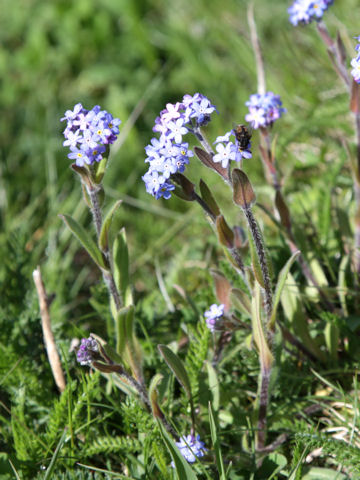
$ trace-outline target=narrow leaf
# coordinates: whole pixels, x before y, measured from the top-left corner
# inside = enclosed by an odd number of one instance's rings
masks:
[[[96,244],[80,224],[74,219],[70,216],[65,214],[60,216],[74,235],[80,242],[97,265],[102,269],[106,270],[103,257],[99,249]]]
[[[211,154],[208,153],[204,150],[196,146],[195,146],[194,150],[200,161],[207,167],[215,171],[222,177],[226,180],[228,181],[229,180],[228,173],[227,169],[222,167],[220,163],[215,163]]]
[[[226,480],[226,475],[222,455],[221,451],[219,438],[217,434],[217,429],[213,411],[211,403],[209,401],[209,420],[211,433],[212,443],[214,448],[217,466],[219,474],[219,480]]]
[[[347,288],[346,279],[346,270],[349,260],[349,255],[345,255],[342,259],[340,263],[339,271],[338,286],[338,294],[340,301],[342,310],[345,317],[349,316],[348,315],[348,311],[346,301]]]
[[[181,454],[175,443],[163,426],[161,422],[158,419],[158,424],[161,436],[173,460],[178,478],[178,480],[196,480],[197,476],[189,464]]]
[[[103,222],[101,230],[99,237],[99,246],[102,251],[104,251],[108,250],[109,245],[108,244],[108,236],[114,214],[117,209],[121,204],[123,200],[118,200],[109,211],[106,216]]]
[[[249,208],[254,202],[255,204],[256,197],[251,184],[246,174],[241,170],[236,168],[232,171],[233,189],[233,197],[234,203],[242,208]]]
[[[231,303],[243,313],[248,316],[251,316],[251,301],[248,295],[243,291],[239,289],[233,288],[231,291]]]
[[[212,402],[213,407],[215,411],[218,411],[220,404],[220,394],[219,381],[216,370],[215,369],[209,361],[206,361],[206,365],[208,373],[208,378],[210,393],[211,391],[213,401]]]
[[[152,379],[149,387],[148,394],[152,409],[153,414],[155,418],[160,418],[160,419],[164,417],[163,413],[159,407],[157,400],[158,397],[156,388],[162,380],[164,376],[160,374],[156,374]]]
[[[179,357],[169,348],[165,345],[158,345],[159,351],[179,382],[185,390],[189,398],[192,399],[191,389],[190,382],[188,375],[186,371],[183,363]]]
[[[214,217],[216,217],[220,215],[220,209],[211,191],[205,182],[201,179],[200,180],[199,185],[201,196],[212,212]]]
[[[282,224],[284,228],[289,229],[291,226],[291,222],[290,213],[285,201],[280,191],[278,190],[275,195],[275,205],[280,217],[281,223]]]
[[[234,246],[234,234],[232,230],[227,223],[223,215],[219,215],[216,219],[216,228],[219,240],[220,243],[231,250]]]
[[[277,311],[278,306],[280,302],[282,292],[285,285],[286,279],[291,267],[300,254],[300,251],[296,251],[288,260],[285,265],[282,269],[279,274],[275,292],[273,299],[273,308],[272,313],[268,326],[269,330],[273,330],[275,326]]]
[[[126,237],[126,233],[124,228],[122,228],[116,237],[114,241],[113,248],[113,255],[114,277],[115,283],[118,290],[119,291],[124,305],[127,306],[131,305],[133,302],[129,280],[129,257],[127,244]]]
[[[260,288],[258,284],[255,284],[255,294],[252,300],[252,324],[254,340],[258,348],[260,360],[261,369],[269,371],[274,359],[267,342],[262,321],[261,314],[261,301]]]
[[[216,270],[211,270],[210,272],[213,278],[215,283],[216,297],[220,304],[224,304],[224,313],[228,312],[230,308],[230,302],[231,284],[224,275],[220,271]]]
[[[59,455],[60,451],[63,446],[64,445],[67,432],[67,428],[65,428],[63,433],[59,441],[51,460],[44,477],[44,480],[46,480],[50,479],[55,467],[56,461]]]

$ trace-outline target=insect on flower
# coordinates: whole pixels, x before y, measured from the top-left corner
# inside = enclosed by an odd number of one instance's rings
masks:
[[[246,149],[251,139],[252,135],[252,131],[245,125],[241,124],[234,127],[234,132],[236,139],[238,142],[240,149]]]

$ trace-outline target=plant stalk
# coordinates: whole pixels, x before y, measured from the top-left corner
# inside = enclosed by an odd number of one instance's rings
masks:
[[[254,242],[260,266],[262,273],[264,285],[265,299],[265,310],[268,322],[270,318],[272,311],[272,291],[271,280],[267,261],[265,248],[263,242],[262,236],[256,221],[253,215],[251,208],[248,206],[242,209],[247,220],[248,225]]]

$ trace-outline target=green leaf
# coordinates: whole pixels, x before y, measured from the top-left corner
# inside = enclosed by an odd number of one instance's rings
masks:
[[[206,361],[206,365],[208,373],[208,376],[209,388],[212,395],[213,400],[212,404],[215,411],[218,411],[220,404],[220,397],[219,380],[216,371],[212,365],[209,361]]]
[[[294,332],[301,340],[306,348],[317,358],[321,361],[325,361],[325,355],[314,341],[310,335],[308,323],[302,308],[302,304],[300,292],[293,277],[289,271],[288,276],[288,282],[283,287],[281,295],[281,302],[285,316],[292,326]]]
[[[165,429],[160,421],[158,419],[158,424],[161,436],[171,456],[174,463],[176,472],[179,480],[197,480],[197,476],[189,464],[181,454],[175,443]]]
[[[129,257],[127,244],[126,237],[126,233],[124,228],[122,228],[114,240],[113,251],[114,280],[117,288],[120,293],[122,299],[125,306],[130,306],[133,302],[129,281]]]
[[[184,366],[183,362],[181,360],[170,348],[165,345],[158,345],[159,351],[179,382],[185,390],[189,398],[192,399],[191,387],[189,378]]]
[[[251,317],[251,301],[247,293],[242,290],[235,288],[234,287],[231,291],[230,300],[231,298],[231,304],[233,305],[242,313],[249,317]]]
[[[338,286],[337,290],[340,301],[341,306],[344,316],[347,317],[349,315],[346,302],[347,287],[346,280],[346,271],[349,260],[349,255],[345,255],[342,259],[340,263],[339,269]]]
[[[108,236],[114,214],[117,209],[121,204],[123,200],[118,200],[109,211],[106,216],[103,222],[99,237],[99,248],[103,251],[107,251],[109,246],[108,243]]]
[[[315,467],[311,467],[308,471],[302,478],[302,480],[345,480],[349,479],[349,477],[335,470],[328,468]]]
[[[269,371],[273,362],[273,356],[267,342],[261,317],[261,301],[260,288],[258,284],[255,284],[255,294],[252,300],[252,322],[253,334],[255,343],[258,347],[261,367],[261,369],[265,369]]]
[[[80,242],[85,249],[97,265],[103,270],[107,270],[105,265],[104,260],[100,251],[96,244],[80,224],[74,219],[70,216],[65,214],[60,216],[74,235]]]
[[[219,480],[226,480],[226,475],[222,455],[220,446],[220,442],[217,433],[217,429],[213,411],[211,403],[209,401],[209,420],[211,433],[212,443],[214,448],[217,466],[219,474]]]
[[[63,433],[59,441],[51,460],[44,477],[44,480],[49,480],[47,479],[53,478],[51,476],[55,467],[56,461],[59,455],[60,451],[63,446],[64,445],[67,432],[67,428],[65,428]]]
[[[212,212],[215,218],[221,214],[220,209],[211,191],[205,182],[201,179],[200,180],[199,184],[201,196]]]
[[[163,414],[159,407],[157,400],[158,396],[157,391],[157,387],[163,379],[163,375],[159,374],[156,374],[152,379],[148,390],[148,394],[152,409],[153,414],[155,418],[163,418]]]
[[[276,319],[277,309],[280,302],[281,295],[289,272],[291,267],[300,254],[300,251],[297,251],[291,256],[282,269],[279,274],[275,292],[273,299],[273,308],[271,317],[268,323],[268,327],[270,330],[274,330]]]
[[[336,325],[334,321],[328,320],[325,329],[324,333],[325,341],[329,354],[332,360],[336,361],[338,358],[339,336],[339,329],[337,325]]]

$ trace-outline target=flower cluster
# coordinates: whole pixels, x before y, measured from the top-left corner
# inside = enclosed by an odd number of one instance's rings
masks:
[[[224,314],[224,304],[216,305],[218,304],[212,304],[209,310],[208,310],[204,313],[206,324],[210,331],[213,332],[215,331],[217,324],[219,320]]]
[[[252,157],[252,154],[250,150],[251,146],[250,140],[247,141],[247,145],[245,147],[239,140],[235,131],[231,130],[231,131],[226,133],[224,136],[219,136],[215,141],[217,154],[213,155],[213,161],[217,163],[221,163],[223,168],[227,168],[230,160],[234,160],[240,162],[243,158],[248,159]],[[235,136],[235,143],[229,140],[231,136]]]
[[[91,365],[92,362],[94,358],[94,353],[99,351],[98,350],[98,345],[96,341],[91,337],[87,338],[89,339],[83,338],[81,341],[81,343],[78,349],[76,354],[77,358],[77,361],[82,365]]]
[[[178,102],[174,105],[169,103],[156,119],[153,131],[160,133],[160,139],[153,138],[150,145],[145,148],[147,156],[145,162],[149,163],[149,169],[146,174],[142,177],[146,187],[147,192],[153,195],[157,199],[163,197],[167,199],[171,197],[171,191],[175,188],[170,179],[171,175],[178,172],[181,173],[185,170],[185,165],[189,163],[189,158],[193,156],[193,152],[188,147],[188,143],[183,142],[183,136],[190,132],[193,132],[193,128],[205,125],[210,121],[210,115],[217,109],[207,98],[198,92],[194,96],[184,95],[182,102]]]
[[[112,115],[98,106],[93,107],[90,111],[84,109],[80,102],[72,110],[67,110],[61,121],[67,121],[67,125],[63,133],[65,138],[63,145],[70,147],[71,153],[67,155],[71,160],[75,160],[76,165],[80,166],[89,165],[102,160],[102,155],[106,149],[105,145],[114,143],[119,133],[119,126],[121,122],[119,119],[114,119]]]
[[[359,43],[356,45],[355,50],[359,53],[356,57],[351,60],[351,64],[352,68],[351,73],[356,83],[360,83],[360,36],[356,36],[358,37],[354,37]]]
[[[249,113],[245,116],[245,120],[249,122],[254,129],[271,126],[275,120],[279,119],[286,110],[285,108],[282,108],[282,103],[279,95],[276,95],[272,92],[268,92],[264,94],[255,94],[251,95],[249,100],[245,103],[249,110]]]
[[[199,435],[196,436],[192,435],[188,435],[180,438],[180,442],[176,442],[177,447],[179,448],[180,452],[185,459],[190,463],[194,463],[196,461],[196,457],[200,458],[204,456],[207,450],[204,445],[204,442],[201,441]]]
[[[333,0],[295,0],[292,6],[288,8],[288,12],[290,16],[289,21],[296,27],[299,23],[306,24],[310,23],[313,19],[319,21],[322,17],[324,13],[333,2]]]

